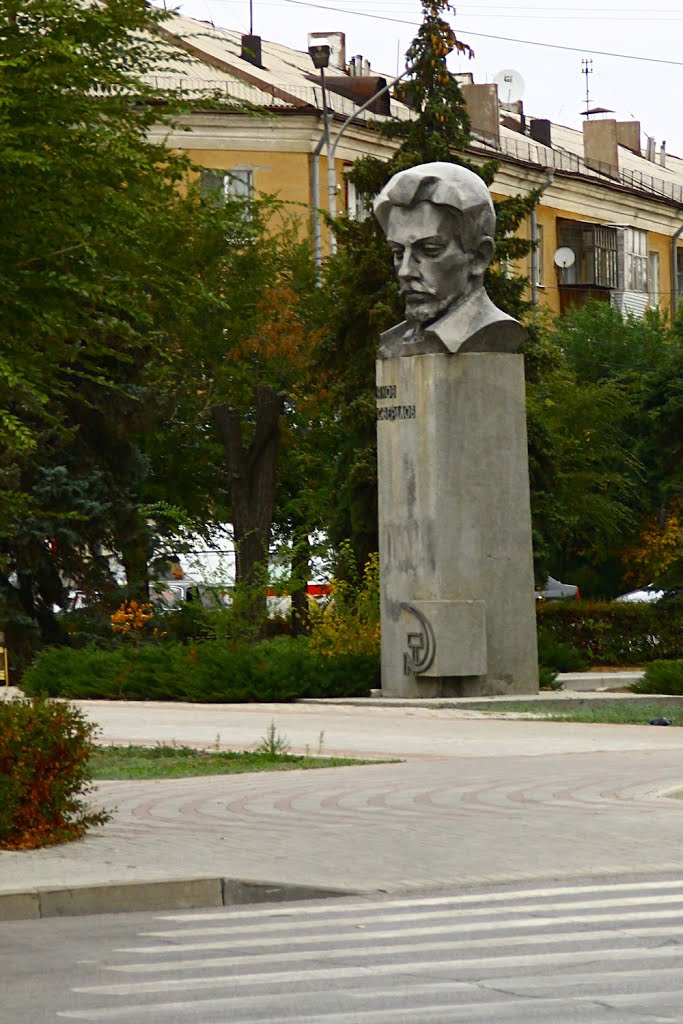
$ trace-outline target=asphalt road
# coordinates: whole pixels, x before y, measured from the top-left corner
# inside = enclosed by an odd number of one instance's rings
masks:
[[[204,911],[151,913],[18,922],[3,929],[0,960],[2,983],[0,1019],[15,1024],[64,1024],[69,1021],[183,1024],[457,1024],[530,1024],[679,1024],[683,1018],[683,882],[673,878],[648,876],[584,884],[489,887],[406,897],[368,897]]]

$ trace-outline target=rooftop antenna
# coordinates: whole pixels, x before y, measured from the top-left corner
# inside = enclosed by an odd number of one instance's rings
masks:
[[[250,29],[249,34],[253,36],[253,0],[249,0],[250,25]]]
[[[593,73],[593,67],[592,69],[593,61],[589,58],[582,58],[581,65],[582,63],[582,74],[584,74],[586,78],[586,113],[587,119],[590,119],[589,81],[589,74]]]

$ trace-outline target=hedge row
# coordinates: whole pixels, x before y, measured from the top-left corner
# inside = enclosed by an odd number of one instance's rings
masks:
[[[101,824],[109,818],[108,813],[92,811],[83,799],[90,782],[88,763],[93,746],[93,726],[85,720],[80,711],[68,705],[36,699],[32,701],[22,700],[0,701],[0,849],[30,849],[78,838],[91,825]]]
[[[557,643],[569,644],[583,655],[592,666],[622,666],[640,665],[659,659],[683,658],[683,605],[676,601],[664,601],[656,603],[596,603],[586,602],[541,604],[538,608],[538,627]]]
[[[44,650],[23,676],[22,687],[26,693],[69,698],[182,701],[212,703],[284,702],[303,697],[335,697],[368,696],[371,688],[379,685],[379,659],[367,655],[321,656],[311,651],[305,640],[281,637],[255,645],[235,645],[225,641],[208,641],[187,645],[170,641],[105,650],[92,645],[79,650],[63,647]]]

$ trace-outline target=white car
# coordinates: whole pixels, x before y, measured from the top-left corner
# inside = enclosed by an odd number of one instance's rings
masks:
[[[642,589],[631,591],[614,599],[618,602],[642,602],[653,603],[659,601],[664,595],[665,591],[648,586]]]
[[[536,592],[537,599],[549,601],[554,600],[580,600],[580,595],[578,586],[560,582],[552,577],[548,576],[542,589]]]

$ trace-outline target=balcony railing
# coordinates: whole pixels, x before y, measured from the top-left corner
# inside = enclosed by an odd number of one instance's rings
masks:
[[[489,137],[477,135],[475,141],[477,145],[544,168],[575,173],[610,181],[678,203],[683,203],[683,185],[645,174],[637,170],[617,168],[610,164],[592,161],[588,163],[577,155],[566,150],[550,148],[523,138],[516,139],[502,136],[496,145]]]
[[[565,313],[567,309],[573,306],[582,306],[591,300],[596,300],[610,303],[612,293],[610,289],[594,285],[584,284],[564,284],[560,283],[558,287],[559,288],[560,310],[561,314]]]

